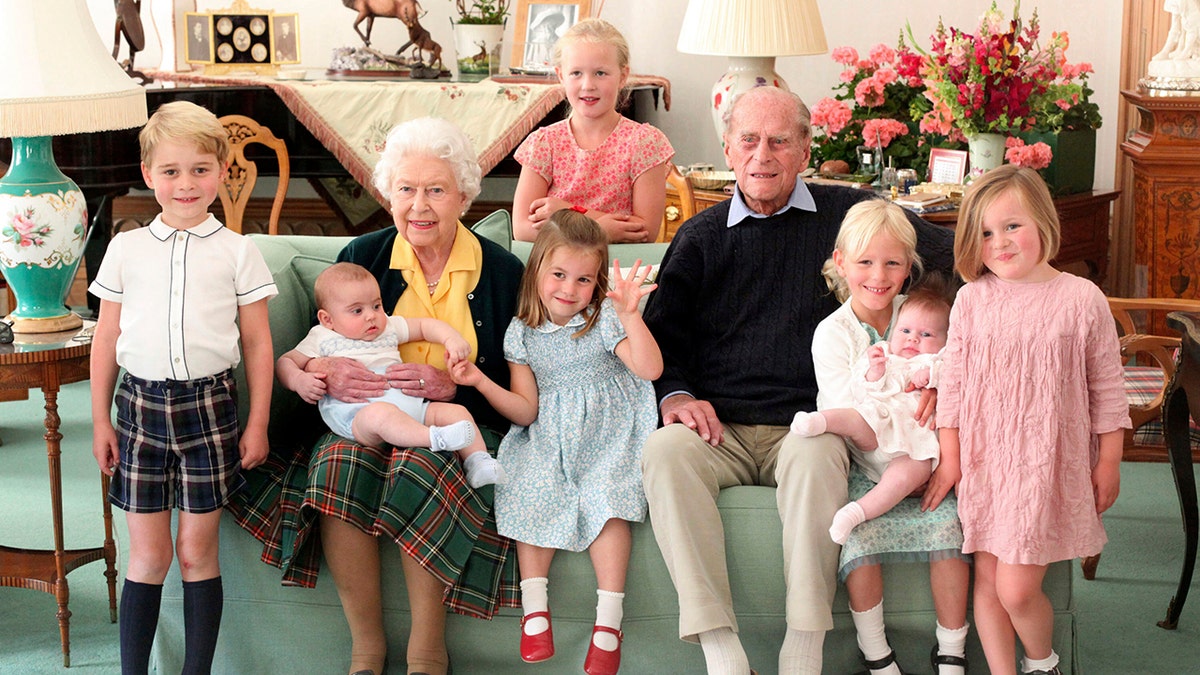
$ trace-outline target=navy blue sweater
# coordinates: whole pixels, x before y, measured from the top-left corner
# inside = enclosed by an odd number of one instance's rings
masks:
[[[658,278],[659,288],[649,296],[644,318],[664,354],[664,374],[654,383],[659,397],[682,390],[711,403],[723,423],[787,425],[797,410],[815,410],[817,388],[811,353],[812,338],[816,325],[839,306],[820,273],[823,263],[831,254],[842,217],[853,204],[873,196],[869,192],[835,186],[809,185],[816,203],[816,213],[795,209],[764,219],[749,219],[732,228],[725,227],[730,204],[728,200],[696,215],[680,228],[663,259]],[[919,236],[918,252],[927,268],[953,273],[953,232],[909,214]]]

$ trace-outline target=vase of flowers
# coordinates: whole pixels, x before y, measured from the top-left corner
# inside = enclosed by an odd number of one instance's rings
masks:
[[[504,31],[510,0],[456,0],[456,7],[459,14],[457,21],[451,20],[455,37],[457,79],[464,81],[479,81],[499,71]]]
[[[990,9],[982,15],[973,34],[940,23],[933,35],[931,49],[923,54],[922,73],[932,108],[927,116],[942,122],[949,120],[968,140],[980,134],[1014,134],[1031,128],[1035,118],[1034,104],[1043,98],[1050,85],[1061,76],[1062,53],[1066,46],[1065,34],[1055,34],[1044,46],[1038,43],[1040,29],[1036,11],[1028,22],[1021,20],[1019,1],[1014,4],[1012,16],[1007,18],[993,1]],[[993,153],[992,162],[998,166],[1003,154],[1001,143],[1000,152]],[[983,168],[972,159],[972,173],[977,174]],[[995,139],[991,139],[990,149],[995,150]]]
[[[1096,150],[1096,131],[1102,124],[1098,106],[1089,99],[1093,91],[1088,85],[1087,78],[1094,70],[1089,63],[1072,64],[1062,62],[1059,78],[1049,86],[1043,96],[1033,103],[1034,121],[1030,129],[1019,134],[1019,138],[1027,144],[1045,143],[1052,154],[1052,159],[1041,172],[1054,195],[1062,195],[1090,191],[1093,185]]]
[[[889,161],[896,167],[916,169],[923,176],[928,162],[929,149],[933,147],[957,147],[941,130],[920,128],[917,122],[929,107],[920,71],[922,57],[906,45],[902,36],[895,48],[882,44],[875,45],[864,58],[854,47],[844,46],[832,50],[832,58],[843,66],[839,83],[833,87],[836,95],[819,99],[812,108],[813,143],[812,150],[813,163],[819,167],[827,161],[845,161],[849,167],[855,165],[857,148],[862,147],[879,160],[871,162],[876,166],[888,165]]]
[[[1006,134],[981,132],[972,134],[967,136],[969,156],[969,164],[972,174],[980,174],[1000,166],[1004,162],[1007,137]]]

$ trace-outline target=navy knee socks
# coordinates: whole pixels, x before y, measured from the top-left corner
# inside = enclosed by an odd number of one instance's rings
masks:
[[[122,675],[143,675],[147,673],[150,654],[158,619],[162,593],[162,584],[149,584],[125,580],[120,601],[119,636]]]
[[[206,675],[210,673],[219,630],[223,604],[223,588],[220,576],[202,581],[183,582],[184,604],[185,660],[182,671],[183,675]]]

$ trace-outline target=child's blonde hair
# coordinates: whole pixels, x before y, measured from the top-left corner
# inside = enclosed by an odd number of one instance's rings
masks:
[[[983,223],[987,212],[1001,195],[1012,192],[1026,209],[1036,224],[1041,246],[1040,263],[1053,259],[1058,253],[1061,241],[1060,221],[1048,188],[1037,171],[1006,163],[987,172],[969,185],[959,212],[954,245],[955,269],[965,282],[973,281],[990,272],[983,262]]]
[[[377,284],[377,280],[366,268],[354,263],[346,262],[338,262],[323,270],[317,277],[314,283],[314,300],[317,308],[322,310],[329,311],[328,303],[333,289],[342,284],[368,280]]]
[[[877,235],[889,235],[903,246],[910,265],[910,276],[921,273],[923,264],[916,250],[917,236],[914,227],[908,220],[902,207],[881,199],[867,199],[856,204],[848,210],[841,224],[835,243],[835,250],[840,251],[845,260],[853,260],[863,254]],[[832,256],[823,264],[822,272],[828,286],[840,303],[850,296],[849,286],[838,270]]]
[[[159,107],[140,132],[138,137],[141,150],[141,161],[149,167],[152,163],[154,151],[163,142],[169,140],[193,143],[201,153],[214,155],[221,166],[226,164],[230,151],[227,132],[212,112],[196,104],[186,101],[173,101]]]
[[[618,65],[622,75],[628,75],[630,63],[630,49],[624,36],[609,22],[596,18],[589,18],[577,23],[555,42],[552,55],[552,63],[555,68],[561,67],[564,47],[579,43],[606,44],[615,48]],[[629,90],[627,86],[622,89],[617,102],[618,110],[623,107],[629,96]]]
[[[599,316],[601,304],[607,293],[609,281],[608,237],[594,219],[570,209],[563,209],[554,213],[541,228],[534,242],[520,286],[517,317],[530,327],[539,327],[549,319],[549,313],[539,298],[539,282],[548,259],[556,250],[565,247],[581,253],[594,255],[599,263],[595,287],[585,312],[585,325],[571,337],[579,337],[587,333],[595,324]]]

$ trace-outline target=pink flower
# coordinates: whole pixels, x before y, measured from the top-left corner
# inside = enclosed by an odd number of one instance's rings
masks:
[[[811,110],[811,125],[823,128],[827,134],[838,134],[851,119],[852,111],[846,103],[826,96],[818,101]]]
[[[872,77],[879,81],[884,86],[888,85],[896,81],[898,77],[897,72],[894,70],[889,68],[887,69],[880,69],[876,71]]]
[[[879,147],[886,148],[898,136],[907,135],[909,131],[907,125],[897,120],[885,118],[868,119],[863,126],[863,133],[864,144],[868,147]]]
[[[1009,138],[1006,142],[1005,160],[1012,164],[1037,170],[1044,169],[1050,165],[1052,158],[1052,151],[1046,143],[1040,142],[1030,145],[1026,145],[1020,139]]]
[[[881,43],[871,48],[869,55],[870,61],[877,67],[891,66],[896,57],[896,52],[893,48]]]
[[[19,214],[15,214],[13,220],[14,227],[17,232],[24,237],[31,235],[36,224],[25,216]]]
[[[877,77],[873,75],[859,82],[855,89],[854,95],[856,103],[867,108],[876,107],[882,105],[884,101],[884,83],[880,81]]]
[[[836,62],[845,65],[853,65],[858,61],[859,57],[857,50],[852,47],[845,46],[835,48],[832,52],[832,59]]]

